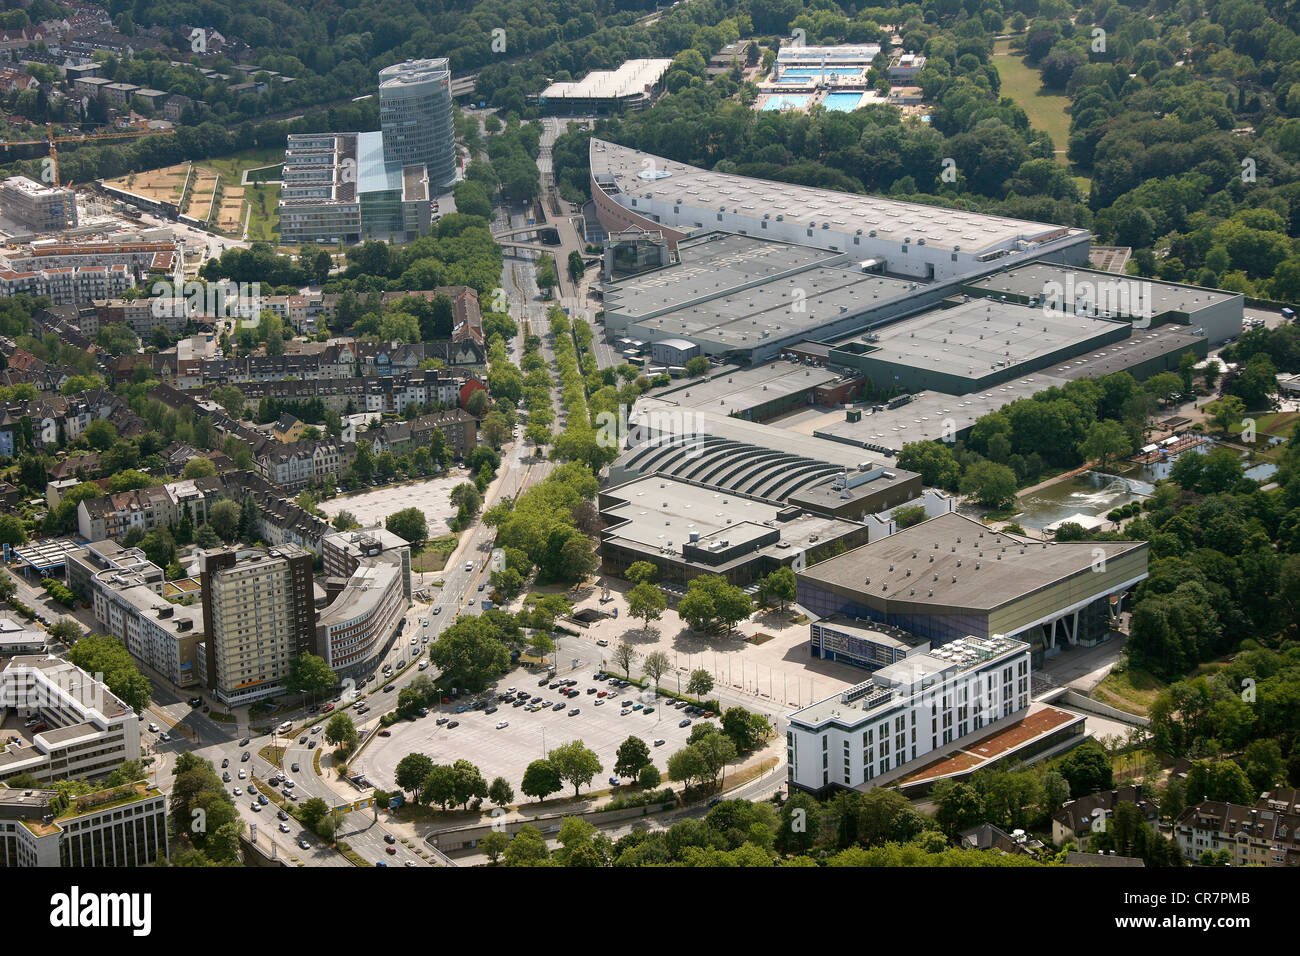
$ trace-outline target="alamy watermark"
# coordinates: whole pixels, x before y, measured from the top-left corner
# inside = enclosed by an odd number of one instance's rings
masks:
[[[1052,280],[1043,285],[1042,307],[1044,315],[1059,315],[1071,313],[1083,316],[1101,316],[1130,319],[1135,329],[1149,328],[1154,317],[1152,282],[1124,278],[1076,281],[1074,272],[1066,272],[1064,283]]]
[[[602,448],[623,449],[628,443],[637,444],[653,440],[661,442],[679,442],[684,446],[687,460],[701,456],[705,446],[704,438],[710,433],[707,420],[694,410],[675,407],[658,408],[638,414],[635,421],[630,421],[627,405],[620,405],[617,411],[600,412],[596,416],[596,444]]]

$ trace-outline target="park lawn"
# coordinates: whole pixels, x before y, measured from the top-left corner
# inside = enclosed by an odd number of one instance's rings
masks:
[[[1264,435],[1278,435],[1287,436],[1296,422],[1300,419],[1300,412],[1292,412],[1288,411],[1260,415],[1255,418],[1255,425],[1257,434]],[[1243,427],[1242,423],[1238,423],[1229,427],[1229,432],[1233,434],[1240,434]]]
[[[1146,716],[1158,695],[1167,685],[1144,670],[1128,668],[1121,672],[1112,670],[1092,692],[1093,698],[1101,702],[1140,716]]]
[[[993,62],[998,70],[1001,81],[1000,95],[1009,97],[1026,112],[1032,127],[1045,131],[1051,137],[1058,162],[1068,165],[1066,150],[1068,146],[1070,125],[1070,101],[1068,96],[1045,92],[1042,87],[1040,72],[1024,63],[1021,55],[1010,50],[1009,41],[996,41]],[[1090,178],[1072,171],[1072,177],[1085,198],[1092,187]]]
[[[249,221],[247,238],[251,241],[277,242],[279,234],[278,221],[278,205],[280,185],[261,184],[255,186],[245,187],[245,201],[252,210]]]
[[[237,186],[241,184],[243,170],[284,162],[284,150],[273,148],[253,148],[218,158],[203,161],[205,165],[216,170],[228,184]]]
[[[453,535],[432,540],[426,543],[412,559],[411,567],[413,571],[423,573],[440,571],[444,568],[450,555],[456,548],[458,541],[458,537]]]

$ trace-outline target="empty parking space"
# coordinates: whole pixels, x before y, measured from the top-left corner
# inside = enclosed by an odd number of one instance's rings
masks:
[[[457,468],[450,474],[438,478],[332,498],[321,503],[320,507],[331,519],[341,511],[350,511],[365,528],[380,524],[390,515],[406,508],[415,507],[425,514],[430,538],[438,537],[450,533],[448,522],[456,513],[456,508],[450,504],[450,492],[457,485],[466,481],[465,473]]]
[[[539,675],[519,669],[498,683],[493,698],[496,713],[470,709],[458,715],[455,711],[461,704],[444,705],[425,718],[393,725],[390,738],[378,738],[368,747],[364,757],[365,773],[377,787],[395,789],[395,765],[408,753],[423,753],[439,764],[466,758],[477,765],[487,780],[503,775],[515,789],[520,802],[527,799],[519,790],[526,766],[557,746],[579,739],[598,754],[605,771],[591,782],[590,789],[608,788],[618,746],[629,736],[638,736],[650,745],[654,764],[666,775],[667,757],[684,746],[694,725],[706,721],[696,716],[689,727],[678,726],[687,715],[672,707],[672,702],[632,687],[616,690],[594,679],[592,669],[560,675],[560,679],[576,678],[579,697],[565,698],[558,689],[538,686]],[[564,702],[562,710],[545,709],[532,712],[495,699],[511,686],[554,704]],[[609,694],[598,706],[599,696],[585,692],[590,686]],[[644,706],[623,716],[622,702]],[[653,747],[654,739],[664,739],[664,746]],[[438,725],[436,719],[447,716],[448,724]],[[644,714],[645,706],[655,707],[654,713]],[[504,721],[509,725],[498,731],[497,724]],[[576,707],[578,715],[568,715]]]

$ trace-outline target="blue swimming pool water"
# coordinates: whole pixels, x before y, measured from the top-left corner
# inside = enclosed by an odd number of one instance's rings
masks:
[[[812,96],[808,94],[780,94],[771,96],[767,99],[762,108],[765,111],[776,111],[786,108],[805,108]]]
[[[824,102],[827,111],[841,111],[845,112],[852,111],[857,108],[863,97],[863,92],[836,92],[827,95]]]

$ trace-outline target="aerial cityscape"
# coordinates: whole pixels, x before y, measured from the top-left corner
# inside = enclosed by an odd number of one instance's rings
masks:
[[[1160,870],[1169,881],[1300,862],[1300,93],[1300,12],[1275,0],[1157,3],[978,0],[869,6],[838,0],[615,0],[197,4],[30,0],[0,11],[0,852],[4,866],[57,869],[835,867]],[[1214,911],[1213,927],[1250,928],[1245,906]]]

